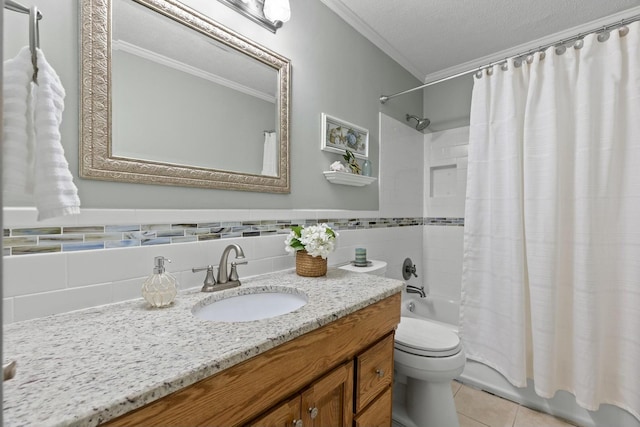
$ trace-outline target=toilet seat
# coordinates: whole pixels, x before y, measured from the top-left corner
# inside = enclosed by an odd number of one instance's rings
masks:
[[[400,323],[397,328],[395,336],[395,349],[416,355],[427,357],[445,357],[460,353],[462,346],[460,340],[457,334],[450,330],[444,327],[427,320],[412,318],[403,316]]]

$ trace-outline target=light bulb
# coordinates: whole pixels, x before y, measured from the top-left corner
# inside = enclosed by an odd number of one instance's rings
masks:
[[[291,15],[290,8],[289,0],[265,0],[264,5],[263,11],[266,18],[273,22],[280,21],[284,23],[285,22],[289,21]]]

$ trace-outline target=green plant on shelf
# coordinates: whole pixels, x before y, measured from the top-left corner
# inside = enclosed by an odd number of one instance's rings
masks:
[[[356,159],[352,151],[346,149],[344,154],[343,157],[347,162],[347,164],[353,174],[361,174],[361,168]]]

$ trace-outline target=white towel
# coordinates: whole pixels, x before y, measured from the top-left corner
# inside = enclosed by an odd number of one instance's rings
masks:
[[[278,158],[276,135],[276,132],[268,132],[264,131],[265,139],[264,143],[263,160],[263,168],[261,174],[268,176],[278,176],[278,164],[277,166]]]
[[[10,88],[9,96],[4,97],[5,112],[9,108],[12,112],[9,116],[5,115],[4,124],[5,145],[3,147],[4,163],[5,195],[15,191],[33,195],[39,221],[59,216],[79,213],[80,202],[62,146],[59,128],[62,121],[65,91],[55,70],[48,64],[42,51],[38,49],[38,85],[31,84],[32,68],[29,49],[24,47],[15,59],[5,62],[5,91]],[[7,75],[7,68],[11,69],[11,74]]]
[[[23,47],[17,56],[4,62],[3,97],[3,190],[5,197],[23,199],[24,195],[33,193],[33,174],[28,172],[33,170],[33,152],[30,140],[29,129],[33,129],[30,117],[29,106],[31,102],[31,82],[33,71],[30,52],[28,47]]]

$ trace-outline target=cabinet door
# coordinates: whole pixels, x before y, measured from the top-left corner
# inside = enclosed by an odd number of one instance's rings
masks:
[[[392,390],[390,385],[378,398],[355,418],[355,427],[390,427],[392,424]]]
[[[339,367],[315,382],[306,390],[302,394],[302,418],[304,427],[351,427],[353,418],[353,361]]]
[[[301,399],[299,395],[277,406],[262,416],[256,419],[249,424],[250,427],[300,427],[301,425],[300,421]]]

